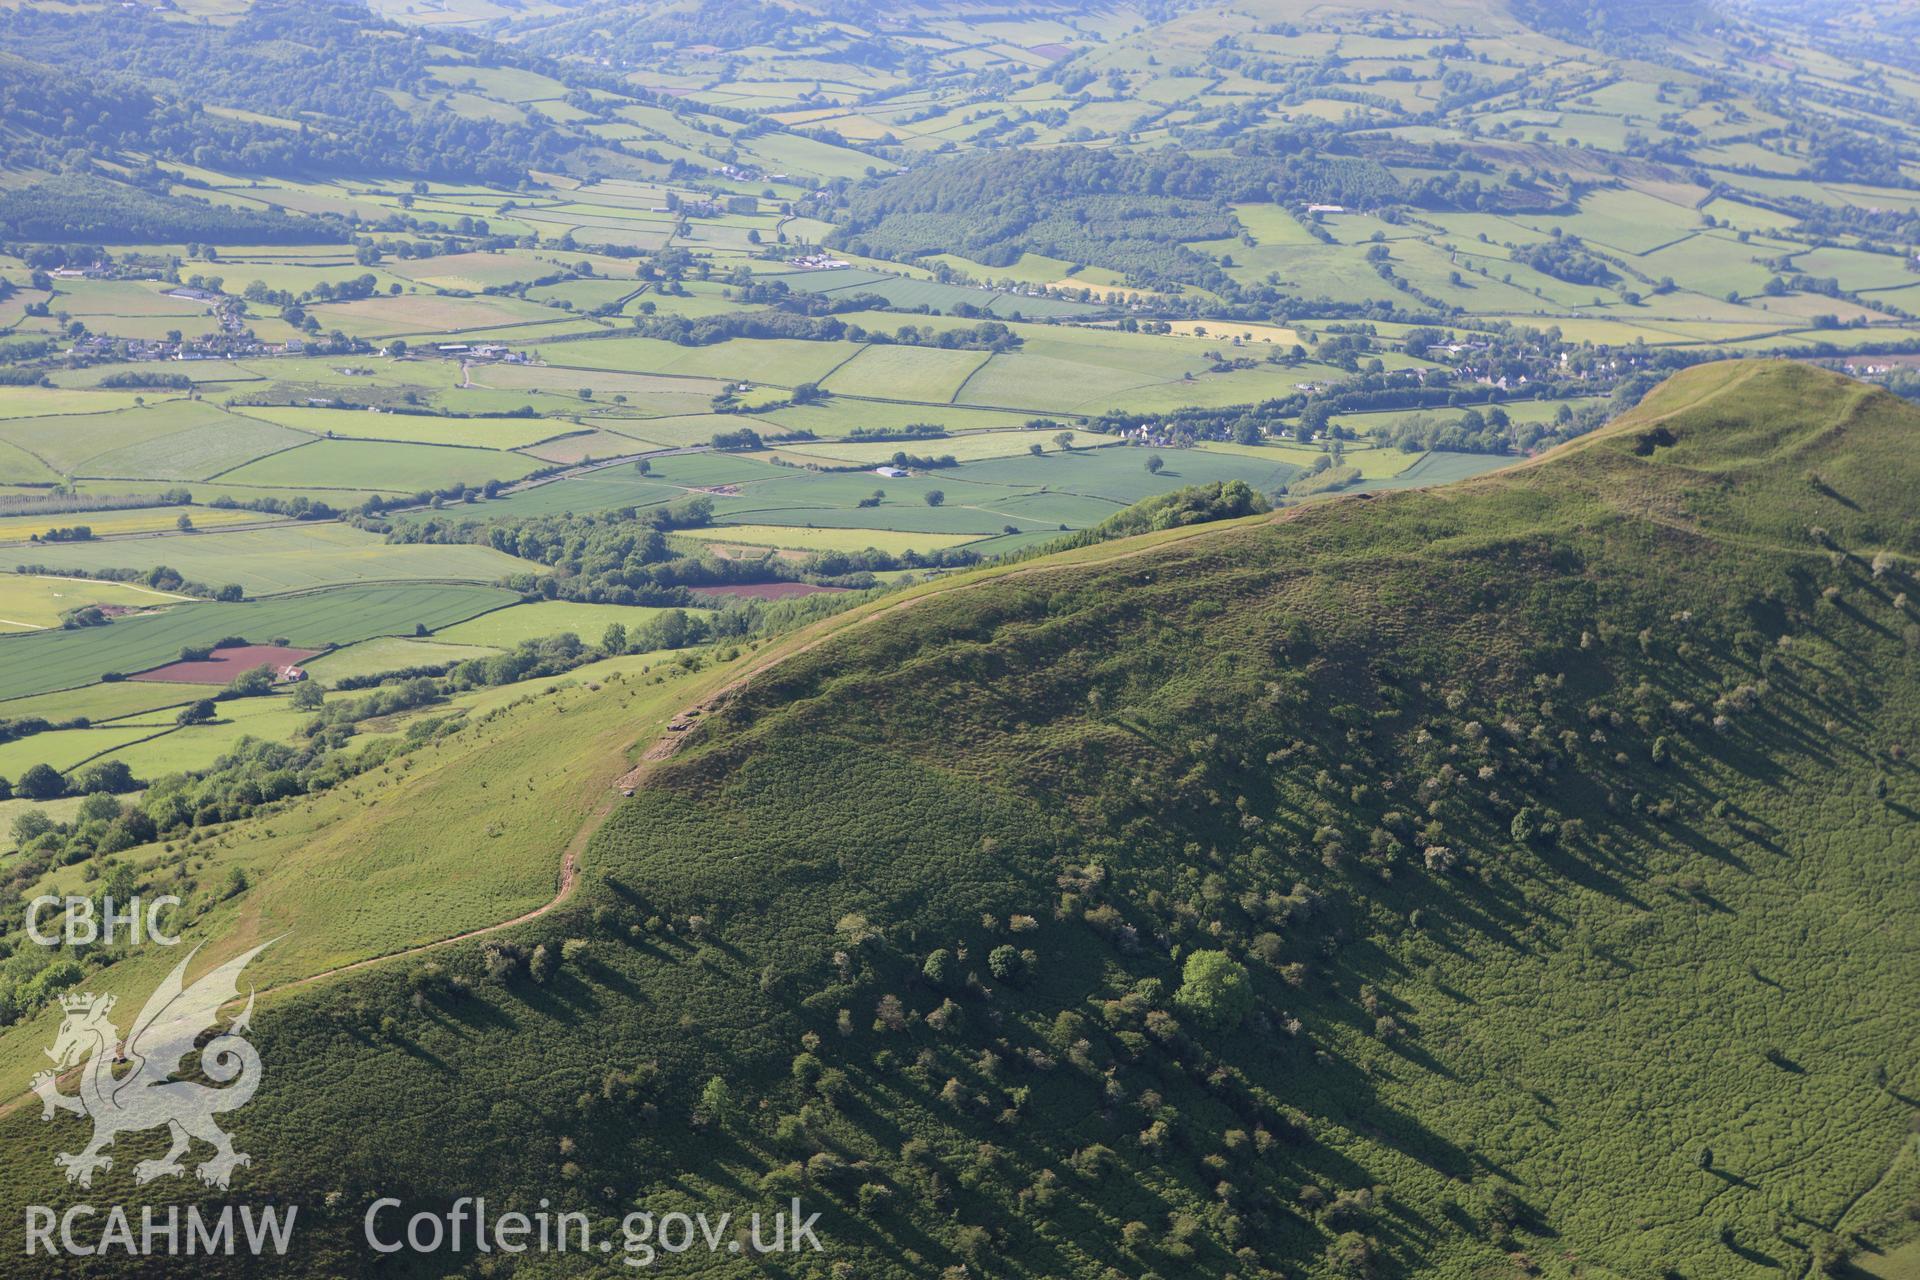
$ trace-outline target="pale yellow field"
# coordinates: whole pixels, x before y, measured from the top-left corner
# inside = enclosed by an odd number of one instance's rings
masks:
[[[269,514],[250,510],[203,507],[152,507],[45,515],[0,517],[0,543],[26,542],[33,536],[60,527],[87,526],[98,536],[155,532],[173,530],[182,512],[190,517],[195,528],[202,529],[272,522],[276,518]]]
[[[130,584],[59,577],[26,576],[0,573],[0,633],[25,631],[58,625],[63,611],[93,604],[103,604],[142,607],[166,605],[190,598]]]
[[[1179,320],[1170,322],[1172,331],[1176,336],[1201,337],[1230,344],[1236,337],[1244,343],[1267,344],[1290,347],[1300,342],[1298,333],[1294,329],[1271,325],[1233,321],[1210,321]]]
[[[1065,277],[1045,282],[1043,288],[1074,291],[1085,289],[1090,290],[1097,296],[1102,298],[1113,295],[1129,301],[1153,300],[1164,295],[1118,285],[1101,284],[1083,277]],[[1191,291],[1198,295],[1213,296],[1196,288]]]

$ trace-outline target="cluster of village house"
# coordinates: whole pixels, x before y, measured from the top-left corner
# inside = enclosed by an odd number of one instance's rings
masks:
[[[95,357],[117,356],[123,351],[126,359],[138,361],[159,360],[202,361],[280,355],[304,355],[308,346],[304,340],[292,339],[278,343],[262,341],[251,337],[227,336],[210,343],[204,340],[184,339],[179,343],[150,339],[119,339],[108,336],[90,335],[75,342],[67,354],[76,356]]]

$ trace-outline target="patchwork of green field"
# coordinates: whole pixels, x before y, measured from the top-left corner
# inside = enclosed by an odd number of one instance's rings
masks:
[[[1157,473],[1146,470],[1147,449],[1107,448],[1049,454],[1045,457],[986,461],[957,468],[955,474],[974,484],[1055,490],[1129,505],[1152,495],[1195,484],[1239,479],[1264,492],[1276,492],[1303,469],[1283,456],[1269,458],[1188,450],[1157,451],[1165,466]]]
[[[1254,445],[1241,445],[1218,442],[1203,442],[1194,446],[1192,453],[1229,455],[1310,469],[1324,456],[1331,456],[1323,446],[1277,442]],[[1336,464],[1352,468],[1367,482],[1398,476],[1423,455],[1358,443],[1343,443]],[[1187,451],[1160,453],[1169,465],[1179,462]]]
[[[989,352],[888,345],[865,347],[831,373],[822,384],[825,389],[836,394],[915,402],[950,403],[973,374],[991,357]]]
[[[1033,286],[1045,286],[1085,272],[1076,273],[1074,264],[1063,259],[1028,252],[1006,266],[991,266],[954,254],[930,254],[921,260],[925,265],[944,265],[973,278],[997,284],[1008,282]],[[1090,286],[1106,282],[1103,276],[1099,279],[1089,278],[1084,282]],[[1094,276],[1103,275],[1095,268]]]
[[[960,306],[972,307],[1002,319],[1043,319],[1096,316],[1106,309],[1095,305],[1021,292],[1015,293],[947,284],[856,267],[789,273],[775,277],[795,290],[845,296],[872,294],[885,299],[891,306],[903,310],[925,307],[932,311],[949,312]]]
[[[74,481],[74,489],[84,496],[136,496],[161,501],[170,493],[186,488],[197,504],[211,504],[225,499],[235,503],[287,500],[301,496],[328,503],[340,509],[350,508],[373,496],[392,496],[400,491],[369,488],[343,490],[332,486],[261,486],[230,483],[224,480],[193,482],[189,485],[159,480],[115,480],[95,479]],[[276,518],[263,512],[246,511],[250,521],[269,521]],[[197,505],[188,509],[198,525],[202,507]],[[215,523],[242,523],[237,518],[231,521],[216,517]],[[232,509],[208,507],[208,511],[228,511]],[[70,517],[65,522],[70,524],[76,521]]]
[[[577,430],[522,449],[527,455],[548,463],[568,465],[617,457],[624,457],[646,452],[656,447],[654,443],[602,429],[592,428]]]
[[[219,692],[221,687],[167,682],[117,681],[0,701],[0,718],[13,719],[36,717],[59,723],[83,717],[97,725],[132,719],[145,723],[160,715],[169,718],[175,709]]]
[[[871,449],[884,458],[900,447],[933,454],[977,440],[992,453],[956,466],[882,477],[869,468],[825,472],[770,465],[762,457],[806,457],[782,448],[774,455],[682,455],[657,458],[646,477],[626,467],[550,483],[472,508],[480,518],[538,512],[585,511],[663,503],[696,489],[707,491],[727,539],[769,546],[825,548],[820,530],[860,531],[835,540],[835,549],[864,549],[865,540],[891,533],[962,540],[1085,527],[1142,498],[1196,483],[1236,479],[1275,494],[1319,456],[1316,449],[1286,446],[1165,450],[1087,446],[1106,438],[1075,430],[1076,447],[1063,453],[1048,432],[1023,432],[884,445],[828,444],[833,449]],[[1411,455],[1357,449],[1369,469],[1406,467]],[[710,533],[703,528],[675,536],[698,541]],[[845,467],[848,460],[822,458],[819,463]],[[911,545],[926,550],[937,543],[922,538]],[[1149,458],[1158,456],[1160,471],[1148,470]],[[1039,442],[1043,456],[1029,452]]]
[[[0,638],[7,647],[0,668],[0,699],[12,699],[95,684],[106,673],[133,674],[177,659],[182,647],[207,646],[224,637],[239,636],[258,644],[284,639],[296,647],[315,648],[347,644],[381,635],[412,635],[421,626],[430,631],[518,600],[515,594],[494,587],[424,583],[409,585],[351,587],[249,602],[182,604],[159,613],[123,618],[108,626],[69,631],[50,631]]]
[[[816,462],[830,466],[854,463],[885,464],[898,452],[920,455],[951,456],[962,462],[1031,453],[1035,446],[1045,452],[1115,443],[1116,437],[1074,428],[1071,441],[1064,447],[1056,441],[1057,431],[1035,430],[979,432],[940,438],[888,442],[841,440],[804,442],[779,448],[778,456],[801,463]]]
[[[1058,528],[1058,522],[1032,513],[1021,515],[1008,500],[1012,495],[1003,488],[970,484],[949,474],[938,481],[877,480],[867,494],[885,496],[872,506],[861,506],[850,484],[838,503],[817,492],[788,489],[777,483],[749,488],[742,496],[717,502],[717,526],[786,527],[804,532],[815,529],[865,530],[871,533],[928,534],[976,539],[1009,531],[1030,532],[1044,528]],[[928,505],[927,495],[937,492],[944,498],[940,505]],[[688,538],[701,538],[705,529],[686,532]]]
[[[1858,329],[1797,328],[1773,337],[1757,337],[1732,340],[1719,345],[1730,354],[1771,355],[1781,353],[1812,353],[1829,354],[1834,351],[1873,350],[1889,343],[1920,345],[1920,326],[1908,324],[1897,327]]]
[[[756,416],[691,413],[656,417],[598,417],[581,419],[581,423],[634,442],[639,450],[680,448],[709,445],[715,434],[734,432],[744,427],[759,430],[768,425]],[[634,452],[631,448],[619,452]]]
[[[465,252],[389,264],[390,271],[412,280],[439,288],[478,291],[491,287],[534,281],[556,274],[558,269],[552,260],[528,252]]]
[[[914,551],[924,552],[959,546],[976,539],[978,535],[899,530],[884,528],[818,528],[801,525],[765,525],[742,524],[717,526],[681,533],[680,538],[704,544],[718,543],[814,551],[861,551],[869,548],[892,554]]]
[[[651,290],[628,301],[622,313],[631,316],[652,313],[696,318],[723,314],[736,309],[738,304],[725,296],[724,287],[698,281],[684,286],[685,294],[664,295]]]
[[[527,299],[545,304],[560,304],[565,309],[590,310],[619,303],[636,293],[639,286],[631,280],[578,279],[531,289],[525,295]]]
[[[571,476],[563,480],[534,485],[488,501],[475,508],[463,510],[461,514],[486,519],[549,515],[567,512],[586,514],[626,507],[643,507],[661,504],[686,496],[685,488],[637,473],[631,465],[622,465]]]
[[[51,730],[0,744],[0,776],[16,777],[35,765],[44,764],[64,773],[126,747],[165,732],[169,726],[122,724],[80,729]]]
[[[269,741],[287,741],[312,718],[312,713],[294,708],[286,696],[266,696],[218,702],[214,721],[187,726],[170,724],[147,727],[142,737],[104,752],[102,759],[124,762],[137,778],[147,780],[178,772],[208,769],[248,737]]]
[[[189,598],[132,584],[8,573],[0,575],[0,634],[59,626],[63,614],[89,606],[109,606],[116,609],[143,609],[163,607]]]
[[[1048,354],[1042,344],[1029,344],[1032,349],[994,355],[957,393],[959,403],[1045,413],[1087,414],[1249,403],[1286,395],[1302,374],[1276,365],[1224,373],[1205,372],[1207,361],[1182,354],[1171,357],[1190,367],[1172,378],[1153,366],[1159,362],[1145,357],[1130,369],[1123,353],[1110,363],[1087,361],[1085,348],[1073,345],[1060,354]]]
[[[1238,203],[1232,206],[1234,214],[1247,235],[1252,236],[1261,246],[1290,245],[1306,245],[1317,243],[1304,225],[1287,211],[1273,204]]]
[[[101,413],[79,413],[45,417],[12,417],[0,421],[0,439],[64,475],[141,479],[205,479],[246,462],[310,440],[309,436],[271,423],[230,413],[204,402],[176,399]]]
[[[460,545],[404,545],[388,543],[378,536],[339,523],[298,523],[253,529],[126,541],[47,544],[34,550],[36,562],[52,569],[97,573],[106,570],[148,570],[163,563],[190,580],[215,585],[238,583],[249,596],[271,595],[353,583],[419,581],[491,583],[516,573],[533,571],[538,567],[487,547]]]
[[[885,400],[841,398],[826,404],[798,405],[754,412],[753,417],[779,431],[806,432],[824,438],[840,437],[856,429],[895,429],[912,425],[929,425],[956,432],[1017,429],[1023,427],[1031,415],[953,405],[900,404]]]
[[[608,343],[569,343],[547,351],[548,365],[498,365],[473,370],[475,384],[489,388],[549,391],[578,399],[579,390],[589,390],[595,407],[643,416],[668,416],[706,411],[713,397],[725,390],[726,382],[706,377],[669,377],[619,372],[601,366],[595,357]]]
[[[1699,432],[1618,465],[1619,439],[1513,482],[1303,509],[1112,566],[1092,557],[919,607],[746,687],[585,851],[576,903],[508,936],[570,957],[552,982],[476,981],[447,1018],[426,962],[278,997],[272,1016],[326,1047],[323,1076],[392,1082],[339,1111],[430,1137],[381,1154],[403,1184],[448,1181],[433,1133],[496,1142],[482,1180],[577,1174],[629,1197],[632,1167],[680,1168],[676,1194],[727,1198],[797,1177],[837,1198],[829,1159],[845,1156],[896,1206],[848,1249],[854,1272],[1100,1275],[1813,1273],[1808,1241],[1899,1209],[1914,1185],[1894,947],[1847,871],[1877,875],[1911,778],[1818,770],[1897,739],[1912,709],[1828,644],[1898,663],[1900,609],[1880,572],[1789,549],[1811,520],[1706,537],[1747,477],[1680,475],[1703,458]],[[161,280],[33,276],[60,253],[0,255],[0,326],[59,387],[0,389],[0,542],[82,522],[98,536],[14,552],[72,572],[157,568],[270,598],[222,604],[56,577],[0,577],[0,715],[93,721],[0,745],[0,774],[116,758],[143,777],[206,767],[249,735],[291,742],[306,719],[287,694],[222,702],[213,724],[178,727],[175,707],[208,689],[106,680],[229,635],[334,649],[310,663],[317,685],[485,657],[529,639],[645,626],[659,610],[528,599],[497,584],[548,572],[481,544],[392,542],[348,524],[157,501],[317,497],[338,508],[644,452],[647,456],[387,519],[491,521],[706,501],[713,522],[671,532],[674,549],[1010,553],[1192,484],[1240,480],[1270,495],[1331,462],[1351,493],[1438,485],[1518,463],[1518,457],[1283,442],[1137,448],[1088,428],[1098,414],[1228,408],[1206,432],[1247,431],[1240,407],[1311,394],[1328,406],[1436,399],[1346,379],[1450,365],[1445,423],[1485,409],[1491,380],[1561,396],[1502,404],[1518,425],[1592,412],[1627,380],[1708,351],[1919,347],[1911,253],[1917,77],[1901,66],[1902,15],[1844,7],[1787,36],[1780,5],[1741,5],[1642,45],[1646,16],[1561,5],[921,6],[903,16],[843,6],[375,0],[406,76],[370,95],[490,147],[436,158],[435,174],[485,168],[487,183],[414,179],[389,161],[314,181],[218,171],[213,147],[119,151],[106,128],[7,120],[30,164],[83,144],[93,174],[131,174],[214,209],[350,216],[330,246],[116,245],[114,267],[299,291],[373,275],[377,296],[351,301],[247,299],[255,338],[407,339],[412,352],[127,362],[83,336],[219,332],[214,306]],[[298,928],[264,960],[267,983],[523,916],[553,897],[558,852],[668,716],[739,679],[731,640],[693,654],[630,656],[364,724],[361,742],[444,717],[473,723],[339,789],[129,862],[195,886],[208,927],[241,944]],[[860,205],[966,160],[1147,157],[1167,159],[1154,192],[955,184],[914,217],[979,201],[998,241],[897,263]],[[1718,733],[1693,714],[1751,676],[1748,659],[1652,627],[1704,562],[1746,596],[1809,571],[1793,649],[1766,644],[1765,708]],[[1020,341],[1001,353],[905,344],[636,336],[743,310],[746,280],[784,282],[814,314],[871,293],[895,308],[835,314],[878,332],[1007,320]],[[368,1182],[325,1089],[258,1133],[288,1193]],[[1193,948],[1225,946],[1262,992],[1258,1039],[1151,1008]],[[1887,457],[1874,469],[1775,467],[1783,504],[1845,534],[1898,505]],[[1023,911],[1040,964],[939,1010],[924,921],[985,958]],[[1617,986],[1706,974],[1649,996],[1662,1105],[1590,1083],[1626,1025]],[[1021,845],[1037,795],[1105,842],[1046,864]],[[1815,858],[1754,853],[1803,801],[1840,824]],[[659,1126],[603,1109],[632,1064],[666,1064]],[[0,1038],[0,1074],[20,1085],[44,1061],[45,1001]],[[238,60],[256,15],[239,0],[179,0],[170,37],[211,16]],[[687,1135],[694,1083],[719,1070],[751,1108]],[[154,506],[43,517],[13,511],[70,483],[82,498],[138,494]],[[218,119],[326,135],[326,113],[209,102]],[[1808,990],[1850,992],[1852,1049],[1835,1058]],[[126,998],[165,962],[98,956],[87,980]],[[1836,748],[1748,754],[1755,725],[1779,717]],[[741,859],[795,882],[780,917],[739,892]],[[106,864],[86,855],[14,877],[93,893]],[[55,1177],[40,1146],[0,1143],[8,1188]],[[1540,734],[1447,735],[1462,698],[1476,721],[1545,720]],[[868,1030],[878,978],[915,1008],[905,1031]],[[1644,676],[1673,684],[1595,732],[1593,713]],[[950,679],[997,644],[1026,650],[988,682]],[[830,873],[875,833],[901,837],[861,877]],[[1861,1271],[1905,1280],[1913,1251],[1865,1251]],[[106,626],[51,630],[78,601],[116,606]],[[1363,434],[1410,415],[1333,409],[1331,424]],[[1430,362],[1431,328],[1491,344]],[[920,423],[954,434],[893,442],[847,436]],[[960,724],[968,758],[913,757]],[[838,938],[833,922],[873,908],[872,940]],[[1738,802],[1731,817],[1691,799],[1702,779]],[[880,477],[897,452],[957,461]],[[1912,542],[1896,519],[1854,546]],[[1435,871],[1441,829],[1468,865]],[[122,372],[147,375],[151,392],[97,387]],[[434,957],[476,975],[476,945]],[[850,267],[796,270],[816,246]],[[767,449],[708,447],[750,429]],[[809,332],[791,311],[757,332]]]
[[[550,366],[565,369],[602,369],[616,372],[674,374],[703,379],[748,380],[788,387],[821,380],[864,349],[859,343],[782,339],[740,339],[699,347],[680,346],[655,338],[617,337],[552,348],[547,354]]]
[[[532,322],[551,322],[557,313],[538,304],[505,297],[405,294],[344,303],[318,304],[313,310],[326,327],[367,339],[460,334]]]
[[[575,429],[569,424],[552,422],[544,419],[431,416],[427,414],[282,406],[248,407],[246,414],[293,428],[311,436],[503,450],[517,450]]]
[[[541,343],[615,332],[612,322],[587,318],[569,318],[567,313],[552,309],[544,309],[552,319],[466,330],[446,336],[455,338],[460,343],[510,343],[528,346],[538,350]],[[407,340],[426,346],[434,343],[435,335],[423,334]]]
[[[89,457],[75,472],[83,476],[120,479],[210,479],[309,442],[310,438],[301,433],[239,415],[221,414],[199,425],[151,438]]]
[[[649,474],[652,478],[688,488],[722,493],[729,487],[753,483],[779,471],[750,456],[740,453],[702,450],[667,454],[649,459]]]
[[[54,293],[57,306],[70,314],[93,320],[99,318],[162,318],[180,320],[204,320],[210,317],[211,309],[205,302],[188,297],[169,297],[170,285],[152,281],[61,278],[56,283]]]
[[[1408,455],[1414,460],[1401,470],[1387,475],[1367,478],[1364,484],[1353,486],[1354,490],[1382,490],[1436,486],[1467,479],[1516,464],[1515,459],[1505,455],[1459,453],[1435,451],[1419,455]]]
[[[271,488],[372,490],[415,492],[445,488],[459,482],[476,489],[490,480],[510,481],[520,479],[544,465],[539,460],[512,453],[480,448],[444,448],[431,445],[319,439],[220,474],[219,478],[237,483]]]
[[[1361,443],[1345,441],[1345,447],[1355,460],[1369,447],[1365,444],[1376,430],[1416,414],[1406,410],[1382,410],[1378,411],[1339,414],[1331,417],[1330,422],[1351,432]],[[1596,398],[1574,398],[1563,401],[1513,400],[1502,402],[1498,407],[1514,423],[1552,423],[1563,406],[1571,411],[1594,407],[1602,403]],[[1418,411],[1417,416],[1444,423],[1457,421],[1471,410],[1467,406],[1442,406]],[[1212,449],[1231,447],[1209,442],[1205,447]],[[1470,411],[1485,413],[1484,406]],[[1264,449],[1276,446],[1263,444],[1256,448]],[[1280,448],[1291,447],[1281,443]]]

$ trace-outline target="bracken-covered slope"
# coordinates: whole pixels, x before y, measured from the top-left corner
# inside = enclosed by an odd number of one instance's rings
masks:
[[[1155,545],[1116,544],[958,584],[841,631],[761,674],[706,716],[588,847],[580,893],[535,924],[425,964],[371,971],[271,1005],[257,1022],[267,1084],[235,1126],[256,1164],[236,1184],[312,1206],[287,1275],[372,1272],[354,1239],[373,1195],[431,1204],[483,1192],[497,1209],[547,1197],[610,1222],[634,1206],[742,1209],[796,1194],[821,1213],[828,1254],[788,1260],[681,1259],[696,1274],[1021,1277],[1497,1275],[1733,1277],[1806,1274],[1860,1240],[1897,1241],[1920,1194],[1915,825],[1920,612],[1908,595],[1920,542],[1920,409],[1807,366],[1751,363],[1689,370],[1612,427],[1535,463],[1448,489],[1328,502]],[[35,1116],[15,1112],[0,1130],[7,1203],[64,1203]],[[602,1261],[549,1257],[512,1275],[586,1274]],[[491,1274],[442,1256],[413,1269],[431,1274]],[[145,1149],[129,1138],[102,1203]]]

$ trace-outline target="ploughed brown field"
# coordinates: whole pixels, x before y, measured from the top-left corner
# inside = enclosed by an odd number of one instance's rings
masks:
[[[777,582],[756,584],[733,584],[691,587],[692,594],[708,598],[723,597],[763,600],[777,600],[822,593],[843,591],[848,589],[807,583]]]
[[[135,680],[204,684],[224,684],[245,672],[264,665],[279,669],[299,665],[322,651],[267,645],[248,645],[217,649],[207,660],[175,662],[132,675]]]

